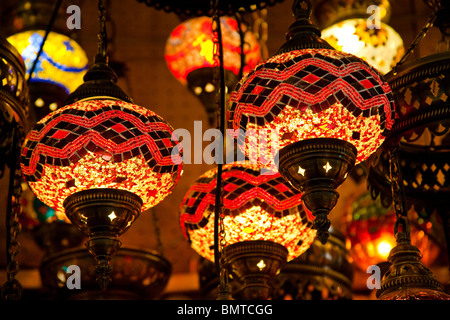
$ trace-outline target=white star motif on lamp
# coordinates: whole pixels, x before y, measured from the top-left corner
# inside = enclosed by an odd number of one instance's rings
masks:
[[[328,161],[326,164],[326,165],[323,166],[323,167],[325,170],[327,174],[329,170],[333,168],[332,167],[329,163]]]
[[[302,175],[303,176],[304,176],[305,170],[304,168],[303,170],[303,168],[299,166],[298,173]]]

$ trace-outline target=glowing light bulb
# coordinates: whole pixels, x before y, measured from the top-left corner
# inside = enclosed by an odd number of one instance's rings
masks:
[[[384,258],[387,258],[392,248],[392,245],[386,240],[382,240],[377,246],[377,250],[378,254]]]

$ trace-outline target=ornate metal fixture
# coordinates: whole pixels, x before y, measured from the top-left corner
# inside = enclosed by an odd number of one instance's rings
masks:
[[[378,299],[383,300],[450,300],[450,296],[444,292],[444,287],[435,277],[429,269],[420,262],[421,256],[420,250],[411,244],[410,239],[406,233],[402,232],[397,234],[397,245],[390,253],[388,260],[391,264],[388,270],[384,275],[381,283],[381,287],[376,294]]]
[[[57,299],[80,300],[130,300],[144,300],[157,298],[165,288],[171,275],[172,268],[169,262],[156,252],[128,247],[121,247],[111,260],[112,271],[110,275],[112,280],[107,290],[99,290],[92,256],[85,248],[73,248],[54,253],[45,257],[40,268],[41,280],[50,297]],[[66,286],[69,275],[66,268],[71,265],[78,265],[81,271],[80,290],[71,290]]]
[[[1,290],[2,299],[9,300],[17,300],[21,298],[22,290],[22,286],[15,276],[19,270],[17,258],[20,246],[18,240],[20,229],[19,215],[21,211],[20,198],[22,191],[21,184],[20,165],[19,161],[20,149],[25,133],[28,129],[29,125],[28,121],[29,109],[29,93],[25,78],[25,67],[20,55],[14,47],[4,38],[0,36],[0,135],[1,139],[0,146],[0,176],[1,178],[7,165],[10,169],[9,184],[6,200],[7,201],[6,214],[6,245],[7,249],[6,260],[6,265],[7,279]]]
[[[131,104],[132,100],[115,84],[117,77],[107,63],[106,48],[105,11],[101,1],[99,1],[100,25],[98,52],[94,60],[94,64],[85,76],[85,82],[67,98],[66,105],[40,120],[32,131],[28,134],[21,153],[21,167],[24,177],[37,197],[46,204],[64,213],[88,238],[87,245],[89,250],[96,258],[99,285],[104,289],[110,281],[111,268],[110,263],[111,258],[120,246],[119,236],[128,229],[140,213],[158,204],[170,193],[178,182],[181,174],[181,161],[174,163],[171,151],[176,148],[177,142],[171,140],[173,129],[165,120],[146,108]]]
[[[14,129],[17,125],[27,131],[29,126],[28,120],[29,110],[29,92],[25,76],[25,66],[19,52],[5,39],[0,36],[0,55],[2,59],[0,61],[1,70],[0,75],[0,97],[1,101],[0,106],[0,134],[1,138],[0,151],[0,176],[3,176],[4,169],[6,164],[11,168],[11,147],[14,137]]]
[[[394,234],[396,238],[397,244],[395,248],[391,250],[388,259],[391,264],[388,271],[385,273],[381,282],[381,287],[377,292],[377,298],[384,300],[450,300],[450,296],[444,292],[443,287],[436,279],[430,270],[429,270],[420,262],[421,254],[418,248],[411,244],[411,225],[407,215],[405,200],[403,196],[402,175],[400,171],[398,145],[388,152],[389,160],[389,168],[391,183],[391,189],[396,219],[394,226]]]
[[[357,152],[356,148],[351,144],[343,140],[322,138],[315,138],[296,142],[287,146],[280,150],[279,159],[279,166],[280,174],[293,184],[294,187],[302,192],[302,200],[307,208],[315,215],[314,224],[318,231],[318,237],[322,243],[326,243],[329,233],[327,232],[331,224],[327,217],[329,213],[335,206],[339,197],[339,193],[335,190],[342,184],[353,167],[355,163]]]
[[[334,300],[343,299],[348,300],[352,299],[353,264],[351,255],[346,247],[345,237],[338,231],[331,226],[329,241],[324,245],[316,238],[308,250],[300,256],[286,263],[274,277],[266,275],[267,281],[263,283],[256,282],[255,286],[246,290],[254,294],[259,298],[262,293],[274,300],[285,300],[289,299],[300,300]],[[213,299],[217,294],[218,275],[213,263],[206,259],[202,259],[199,266],[200,288],[203,299]],[[229,282],[231,286],[234,299],[238,300],[246,299],[243,289],[242,277],[231,274]],[[257,274],[260,270],[254,270]],[[241,271],[246,269],[241,267]]]
[[[287,262],[288,250],[280,244],[270,241],[258,240],[240,242],[229,245],[224,248],[224,255],[228,263],[226,266],[232,276],[237,277],[242,285],[240,294],[242,294],[243,298],[249,300],[266,300],[271,297],[272,293],[271,283],[274,277]]]
[[[213,16],[214,14],[215,7],[211,5],[211,0],[203,0],[192,2],[182,2],[175,0],[137,0],[138,2],[143,3],[150,7],[167,12],[173,12],[178,15],[189,16]],[[232,16],[237,12],[242,9],[248,12],[250,12],[272,6],[284,0],[228,0],[220,2],[217,8],[219,16],[226,16],[224,15]]]
[[[280,271],[273,282],[274,293],[272,295],[272,299],[277,300],[291,299],[296,300],[352,300],[353,269],[352,258],[349,251],[346,247],[345,238],[343,234],[331,226],[329,239],[326,244],[322,244],[317,238],[307,251],[302,255],[286,264]]]
[[[450,7],[448,2],[435,1],[425,1],[434,10],[426,24],[416,38],[400,61],[386,77],[394,93],[396,101],[396,121],[382,149],[368,161],[370,169],[368,180],[369,187],[374,197],[380,196],[383,204],[389,206],[393,196],[389,193],[390,184],[387,150],[398,145],[399,159],[399,165],[402,173],[405,204],[407,209],[414,207],[415,211],[423,218],[429,219],[432,214],[438,214],[442,221],[448,249],[450,241],[449,221],[450,217],[446,201],[449,190],[449,163],[448,158],[450,147],[449,141],[450,111],[448,97],[450,93],[449,81],[450,67],[450,55],[448,51],[438,52],[411,62],[405,62],[432,26],[438,28],[442,36],[441,42],[448,44]]]
[[[231,95],[227,118],[229,127],[235,130],[241,130],[237,140],[243,152],[250,159],[258,159],[259,164],[273,167],[276,160],[275,153],[279,150],[279,172],[304,194],[306,207],[316,216],[314,223],[318,231],[318,237],[325,243],[327,239],[330,222],[326,216],[336,203],[338,194],[335,190],[345,179],[354,165],[367,159],[381,144],[394,121],[390,114],[393,109],[393,101],[389,86],[383,79],[379,73],[358,57],[334,50],[327,42],[320,38],[320,30],[311,23],[310,19],[312,8],[310,1],[294,1],[293,10],[296,20],[291,26],[286,36],[286,42],[274,57],[261,64],[240,81]],[[262,133],[267,131],[274,132],[279,139],[266,138],[265,143],[257,143],[258,139],[250,139],[248,132],[255,132],[260,142]]]

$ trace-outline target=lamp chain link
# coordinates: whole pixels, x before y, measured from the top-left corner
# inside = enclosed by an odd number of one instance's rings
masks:
[[[162,255],[164,255],[164,250],[161,235],[161,233],[159,221],[156,210],[153,206],[150,210],[151,210],[151,214],[153,218],[154,228],[155,228],[155,232],[157,243],[157,251]]]
[[[261,50],[261,56],[263,62],[269,58],[268,52],[267,42],[268,38],[268,24],[266,20],[267,14],[267,9],[262,9],[252,13],[254,20],[252,28],[252,31],[256,38],[258,39]]]
[[[217,5],[218,1],[216,0],[213,5],[214,11],[212,28],[213,34],[214,48],[213,52],[214,56],[214,79],[215,87],[217,88],[216,93],[216,105],[219,112],[223,106],[222,103],[222,90],[221,81],[224,80],[220,78],[221,57],[220,42],[221,40],[219,36],[220,29],[220,18],[218,14]],[[225,235],[226,237],[225,230],[223,220],[224,219],[223,204],[223,187],[224,186],[220,185],[220,204],[219,213],[220,211],[219,220],[219,247],[220,253],[226,244]],[[218,120],[219,129],[224,129],[220,127],[220,121],[221,115],[218,111]],[[222,163],[223,158],[218,160]]]
[[[99,18],[100,26],[100,30],[97,37],[98,37],[98,55],[101,57],[106,59],[107,53],[107,41],[106,20],[106,9],[103,3],[103,0],[99,0],[98,5]]]
[[[421,40],[425,37],[431,27],[433,27],[436,19],[436,12],[434,12],[429,18],[427,22],[420,32],[416,37],[412,43],[408,48],[402,57],[398,62],[392,69],[393,75],[397,75],[397,69],[406,62],[409,57],[414,51],[419,44]]]
[[[223,253],[223,249],[226,244],[226,238],[224,222],[223,197],[222,174],[222,167],[224,150],[225,128],[225,79],[223,61],[223,50],[219,11],[219,0],[211,0],[211,6],[213,10],[212,23],[213,40],[214,44],[213,50],[214,64],[213,79],[216,90],[216,104],[218,112],[218,119],[217,123],[219,127],[222,137],[218,165],[216,192],[215,211],[215,261],[219,275],[219,283],[217,297],[218,300],[232,300],[231,287],[228,282],[228,272],[226,268],[226,258]]]
[[[399,158],[399,145],[388,151],[390,173],[391,187],[393,197],[394,207],[396,218],[394,226],[394,234],[397,238],[399,231],[399,226],[402,233],[408,238],[410,238],[410,226],[407,215],[404,194],[401,184],[402,179]]]
[[[24,135],[23,128],[16,123],[15,127],[13,130],[13,140],[11,148],[11,165],[9,186],[8,203],[6,224],[7,228],[7,264],[6,268],[7,276],[7,280],[2,288],[2,300],[20,300],[21,298],[23,289],[21,284],[16,278],[16,276],[19,271],[19,264],[16,258],[20,250],[20,243],[18,242],[18,238],[21,228],[19,217],[22,211],[20,200],[22,193],[21,179],[20,162],[20,148],[22,144]]]

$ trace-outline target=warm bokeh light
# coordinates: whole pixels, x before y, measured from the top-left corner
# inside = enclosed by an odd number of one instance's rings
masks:
[[[365,272],[370,265],[375,265],[381,262],[387,261],[391,249],[395,247],[397,243],[394,234],[394,226],[396,219],[395,213],[392,207],[388,208],[383,207],[379,198],[374,200],[369,193],[364,193],[352,204],[351,213],[347,227],[347,243],[356,267]],[[425,221],[412,212],[410,212],[409,217],[411,224],[411,240],[412,244],[419,248],[423,256],[421,261],[427,266],[436,259],[440,251],[439,247],[430,236],[433,233],[431,221]]]
[[[404,48],[402,39],[398,33],[391,27],[385,23],[380,22],[380,28],[368,28],[367,19],[348,19],[339,22],[322,30],[322,38],[325,40],[337,50],[353,54],[363,59],[383,74],[388,73],[402,57],[404,52]]]
[[[247,164],[228,164],[223,166],[223,194],[225,237],[227,245],[243,241],[260,240],[266,240],[276,242],[288,248],[288,260],[292,260],[307,250],[315,238],[316,230],[312,230],[312,222],[314,218],[311,213],[304,210],[302,205],[301,196],[297,191],[292,190],[288,183],[279,174],[269,175],[261,174],[258,166]],[[184,235],[195,251],[205,258],[214,261],[214,237],[215,193],[217,177],[217,169],[212,169],[198,178],[185,195],[180,210],[180,224]]]
[[[386,240],[381,240],[376,246],[378,255],[383,258],[386,259],[388,257],[390,250],[394,247],[392,246],[396,244]]]

